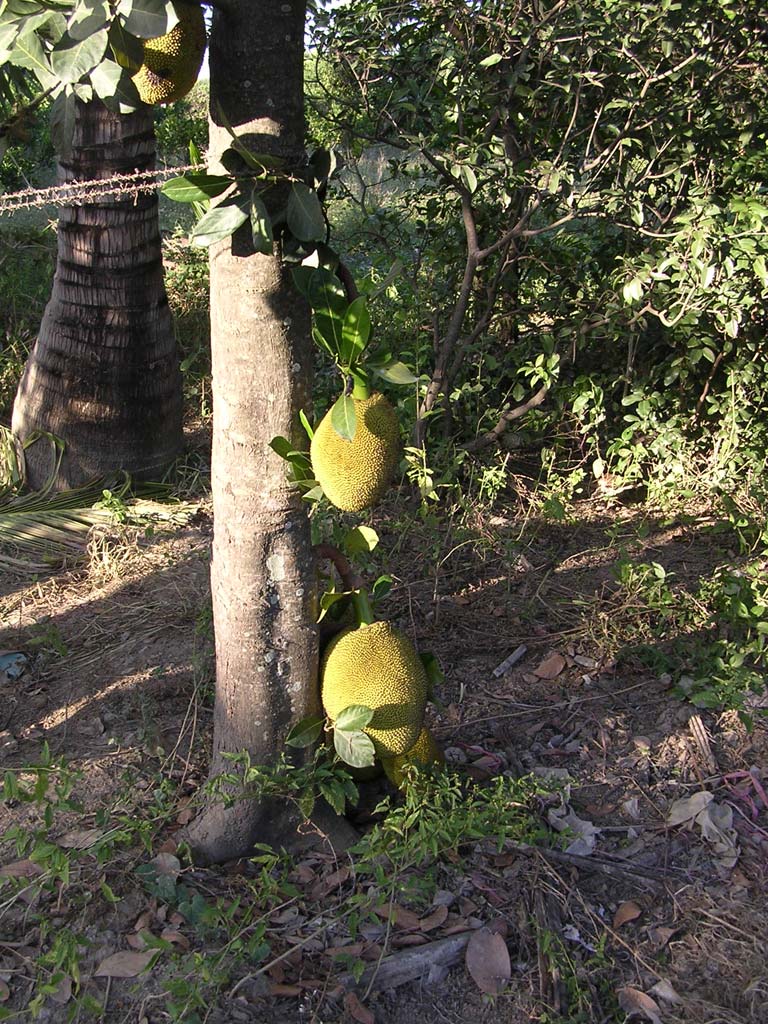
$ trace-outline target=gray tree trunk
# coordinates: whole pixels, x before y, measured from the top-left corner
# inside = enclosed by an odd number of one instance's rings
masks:
[[[214,419],[212,465],[214,532],[211,581],[216,652],[216,689],[211,777],[233,770],[224,753],[248,751],[252,764],[273,764],[292,724],[318,710],[315,565],[306,510],[297,491],[289,486],[285,464],[268,446],[277,434],[299,440],[299,409],[311,407],[312,358],[309,313],[280,257],[256,254],[247,226],[230,239],[211,248],[211,322]],[[215,10],[210,44],[211,96],[210,150],[213,168],[232,141],[224,120],[253,152],[285,158],[289,169],[304,163],[303,46],[305,3],[301,0],[273,4],[267,0],[228,0],[226,10]],[[290,844],[298,821],[285,801],[240,800],[228,807],[214,799],[191,824],[186,837],[198,862],[221,861],[249,854],[255,842]],[[285,202],[286,195],[266,195],[274,210]]]
[[[121,468],[137,476],[158,477],[181,450],[182,387],[177,350],[163,277],[156,191],[137,196],[106,197],[62,209],[59,217],[57,265],[52,294],[20,382],[13,411],[12,429],[23,441],[38,431],[52,432],[66,443],[55,487],[70,487]],[[155,144],[151,109],[146,106],[131,114],[112,113],[97,100],[78,104],[71,158],[59,161],[59,183],[105,177],[154,168]],[[27,450],[28,482],[37,489],[52,472],[51,446],[37,443]]]

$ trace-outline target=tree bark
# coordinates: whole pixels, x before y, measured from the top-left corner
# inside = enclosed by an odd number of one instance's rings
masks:
[[[38,431],[52,432],[66,443],[64,454],[55,482],[57,488],[72,487],[119,468],[142,477],[159,476],[181,450],[182,389],[178,355],[163,276],[156,191],[111,198],[63,208],[59,217],[57,266],[51,298],[20,382],[13,411],[13,430],[23,441]],[[103,177],[154,168],[155,146],[151,109],[145,106],[131,114],[114,114],[96,100],[88,104],[78,103],[71,158],[59,161],[59,183]],[[28,483],[37,489],[48,479],[53,469],[49,446],[39,444],[27,449]]]
[[[232,238],[211,247],[211,312],[213,403],[212,479],[214,528],[211,581],[216,652],[216,688],[211,779],[233,768],[224,753],[247,751],[253,764],[267,765],[275,761],[292,724],[318,710],[316,573],[307,514],[298,492],[289,485],[285,464],[268,446],[276,434],[299,440],[299,410],[311,405],[312,361],[309,312],[279,254],[256,254],[247,225]],[[283,158],[290,170],[304,164],[303,49],[305,2],[290,0],[274,6],[269,0],[229,0],[226,10],[215,9],[210,44],[211,90],[210,158],[214,171],[232,141],[226,123],[253,152]],[[229,807],[214,799],[191,824],[185,837],[197,862],[210,863],[247,855],[257,842],[292,846],[299,820],[286,801],[241,799]],[[265,196],[271,213],[284,204],[287,195],[275,188]]]

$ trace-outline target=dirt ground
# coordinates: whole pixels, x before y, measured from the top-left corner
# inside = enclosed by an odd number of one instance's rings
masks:
[[[41,1021],[90,1020],[155,1024],[173,1019],[252,1022],[327,1021],[442,1024],[645,1020],[697,1024],[765,1024],[768,1020],[768,806],[760,802],[768,777],[766,725],[747,733],[735,714],[701,711],[670,696],[668,680],[617,650],[619,634],[633,612],[619,603],[612,570],[621,549],[695,580],[725,556],[695,516],[672,522],[635,508],[585,503],[580,521],[566,524],[524,522],[513,501],[489,515],[457,514],[438,528],[401,497],[372,519],[396,586],[381,610],[411,635],[420,650],[438,653],[446,677],[429,720],[454,768],[489,786],[498,775],[537,777],[544,792],[536,808],[549,839],[539,849],[471,840],[402,887],[402,896],[354,930],[347,928],[350,900],[361,892],[352,867],[322,849],[290,867],[290,893],[265,905],[262,926],[272,951],[268,971],[252,950],[229,962],[227,979],[206,976],[206,956],[217,958],[226,942],[142,884],[141,867],[152,861],[161,875],[230,913],[232,933],[265,882],[259,865],[239,862],[212,871],[179,866],[173,836],[192,814],[190,801],[206,776],[212,712],[212,654],[207,563],[212,529],[207,499],[189,505],[185,522],[147,532],[125,526],[96,535],[87,564],[38,580],[4,578],[0,583],[0,650],[27,656],[18,679],[0,675],[0,760],[4,771],[40,763],[44,743],[78,775],[73,788],[83,810],[57,809],[49,834],[71,858],[71,877],[50,887],[34,885],[39,868],[10,841],[0,852],[9,884],[0,889],[0,1005],[14,1021],[48,978],[35,1010]],[[462,934],[490,963],[502,942],[509,954],[509,979],[496,995],[483,992],[463,950],[395,989],[381,983],[382,971],[361,987],[338,985],[352,958],[373,966],[420,949],[428,957]],[[42,829],[41,805],[10,798],[0,805],[0,829]],[[142,824],[104,858],[88,849],[95,833]],[[364,831],[384,783],[366,786],[354,822]],[[180,986],[204,986],[209,1002],[178,1015]],[[76,957],[55,957],[64,933],[82,937]],[[556,829],[569,825],[582,844],[555,843]],[[128,977],[100,967],[121,952]],[[155,937],[161,956],[151,965],[124,955],[146,956]],[[97,1000],[101,1012],[88,1011],[83,994]],[[516,651],[514,665],[498,669]]]

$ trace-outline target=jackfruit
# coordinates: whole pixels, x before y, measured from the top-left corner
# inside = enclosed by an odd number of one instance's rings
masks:
[[[394,409],[382,394],[375,393],[366,399],[355,399],[356,427],[352,441],[342,438],[333,428],[330,411],[321,421],[311,441],[310,454],[314,477],[322,486],[325,494],[333,505],[345,511],[357,512],[376,504],[389,485],[400,456],[400,439],[398,423]]]
[[[199,3],[190,3],[178,1],[173,4],[179,20],[170,32],[164,35],[144,40],[144,52],[143,65],[132,78],[144,103],[151,105],[172,103],[180,99],[190,91],[197,80],[206,46],[206,32],[203,11]]]
[[[433,764],[444,764],[445,760],[443,753],[430,731],[424,725],[415,744],[407,753],[391,758],[382,758],[382,764],[387,776],[394,785],[401,788],[405,780],[405,769],[411,765],[423,767]]]
[[[416,742],[421,730],[428,692],[428,681],[424,667],[410,640],[386,622],[374,622],[342,633],[329,644],[323,661],[321,692],[323,706],[332,722],[349,705],[363,705],[374,711],[373,717],[364,730],[373,743],[379,757],[394,757],[410,750]]]

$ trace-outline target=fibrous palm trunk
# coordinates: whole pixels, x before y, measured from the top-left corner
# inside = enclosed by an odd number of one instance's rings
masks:
[[[57,265],[51,297],[19,386],[13,413],[13,432],[24,441],[38,431],[51,432],[66,443],[55,485],[59,488],[76,486],[91,478],[119,469],[144,477],[158,477],[181,450],[182,391],[179,362],[163,275],[156,192],[103,197],[63,208],[59,216]],[[97,100],[78,104],[71,156],[59,162],[59,183],[108,178],[116,174],[150,170],[154,167],[155,145],[151,108],[143,106],[131,114],[112,113]],[[50,446],[36,444],[27,449],[28,482],[36,488],[51,475]]]

